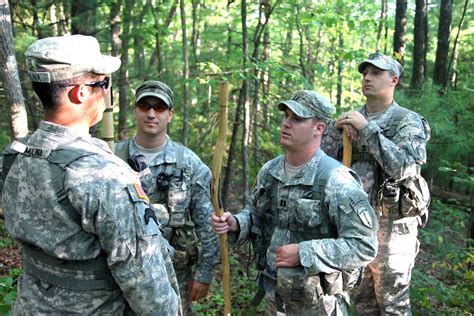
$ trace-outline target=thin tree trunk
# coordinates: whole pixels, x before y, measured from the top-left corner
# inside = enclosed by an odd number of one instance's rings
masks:
[[[121,38],[122,40],[121,66],[119,72],[119,120],[118,124],[119,140],[123,140],[128,138],[128,128],[126,124],[127,118],[127,110],[129,106],[127,99],[128,72],[129,52],[129,37],[131,18],[131,14],[134,4],[134,0],[125,0],[125,4],[122,12],[123,20],[123,29]]]
[[[118,56],[119,51],[122,45],[120,37],[120,22],[121,24],[120,13],[122,4],[122,0],[114,0],[111,5],[110,15],[111,41],[111,56]]]
[[[145,50],[143,45],[143,41],[142,32],[133,32],[133,40],[134,56],[134,63],[136,71],[139,77],[144,77],[145,73]],[[133,30],[139,30],[141,25],[147,11],[149,11],[150,5],[149,1],[147,1],[137,16],[133,18]]]
[[[393,46],[393,50],[398,60],[402,65],[404,64],[405,48],[406,40],[407,18],[407,0],[396,0],[396,6],[395,25]]]
[[[465,0],[465,2],[462,15],[459,23],[458,30],[458,31],[455,38],[451,56],[450,61],[448,67],[448,73],[450,70],[454,60],[457,60],[456,51],[458,41],[460,33],[462,28],[462,24],[466,15],[469,0]],[[456,84],[456,73],[457,72],[453,71],[453,79],[452,81],[455,86]],[[447,82],[444,85],[445,89],[444,93],[446,93],[448,85]],[[448,76],[446,79],[447,80]]]
[[[342,54],[339,54],[338,60],[337,81],[336,105],[340,108],[341,108],[342,102],[342,93],[343,77],[342,72],[343,74],[343,65],[344,67],[343,61]],[[343,34],[341,31],[339,34],[339,50],[343,50],[344,45]]]
[[[245,78],[242,86],[243,100],[243,110],[244,124],[242,132],[243,133],[242,146],[243,176],[243,205],[246,205],[249,195],[249,168],[248,149],[250,133],[250,118],[249,95],[249,75],[246,70],[248,65],[248,40],[247,17],[247,4],[246,0],[242,0],[241,7],[242,40],[242,44],[243,62],[242,61],[243,68],[246,73],[244,74]]]
[[[452,17],[452,7],[453,3],[452,0],[441,0],[440,9],[438,31],[438,37],[436,55],[435,63],[433,71],[433,83],[442,86],[447,80],[448,72],[447,65],[448,67],[449,44],[449,40],[451,27]],[[441,88],[444,90],[444,87]]]
[[[150,59],[149,66],[152,69],[156,63],[157,65],[158,74],[161,74],[164,70],[164,58],[162,50],[161,40],[162,30],[168,29],[168,28],[171,23],[176,12],[179,0],[173,0],[173,3],[170,9],[163,25],[164,26],[159,26],[159,20],[158,15],[160,12],[160,4],[155,6],[151,5],[152,10],[151,10],[154,18],[155,34],[156,43],[155,44],[155,49]]]
[[[188,85],[189,73],[189,52],[187,40],[186,29],[186,20],[185,5],[184,0],[180,0],[181,27],[182,31],[182,41],[183,63],[183,101],[182,99],[183,107],[183,120],[182,135],[181,140],[184,146],[187,146],[188,142],[189,127],[188,122],[189,118],[188,107],[188,101],[189,89]]]
[[[16,139],[26,136],[28,133],[28,129],[27,114],[23,97],[13,42],[13,35],[11,25],[11,17],[9,7],[8,0],[0,0],[0,71],[0,77],[3,83],[4,90],[7,101],[10,105],[10,125],[12,136]]]
[[[192,13],[193,18],[192,25],[192,48],[194,63],[194,65],[197,65],[199,61],[198,57],[199,53],[199,35],[198,24],[199,20],[200,0],[192,0],[192,8],[193,6]]]
[[[376,50],[379,51],[381,50],[381,45],[382,31],[383,29],[386,12],[385,1],[387,0],[381,0],[381,11],[379,19],[379,23],[377,32],[376,43]]]
[[[270,77],[268,67],[266,70],[261,73],[262,89],[262,98],[263,102],[262,106],[263,114],[263,126],[266,131],[269,125],[269,102],[268,102],[270,90]],[[266,63],[270,58],[270,33],[267,27],[264,33],[264,38],[263,42],[264,46],[263,51],[263,62]]]
[[[416,9],[414,25],[414,37],[413,60],[413,65],[411,83],[411,89],[419,89],[423,84],[425,80],[425,67],[426,63],[425,59],[426,53],[426,23],[425,25],[426,19],[427,9],[426,4],[426,0],[416,0]]]
[[[297,30],[299,37],[299,62],[301,74],[303,78],[307,79],[306,66],[304,50],[304,39],[301,22],[300,21],[300,10],[299,6],[296,6],[296,22]]]
[[[222,198],[224,206],[224,209],[229,210],[230,202],[230,195],[231,183],[234,165],[234,162],[237,151],[237,144],[238,136],[241,120],[242,109],[243,99],[243,89],[241,88],[239,92],[239,97],[238,99],[234,117],[231,140],[229,147],[228,156],[225,171],[225,176],[223,180],[222,189]]]

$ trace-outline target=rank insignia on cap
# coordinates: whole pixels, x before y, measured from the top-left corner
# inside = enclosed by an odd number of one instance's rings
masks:
[[[147,201],[148,202],[149,202],[149,198],[148,197],[139,183],[134,183],[133,186],[138,197]]]

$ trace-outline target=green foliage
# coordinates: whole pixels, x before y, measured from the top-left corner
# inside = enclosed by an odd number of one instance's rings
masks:
[[[15,299],[17,294],[16,289],[17,280],[22,275],[22,270],[14,268],[10,270],[8,276],[0,276],[0,314],[5,315],[10,315],[11,306],[14,299]]]
[[[265,303],[263,300],[257,307],[249,305],[257,291],[256,278],[257,274],[253,262],[249,262],[247,256],[247,251],[246,247],[241,247],[236,249],[229,257],[230,269],[230,274],[232,315],[259,315],[263,313]],[[211,294],[194,305],[193,307],[197,315],[220,315],[220,311],[224,310],[224,300],[222,284],[220,280],[222,276],[219,270],[211,286]]]
[[[469,241],[465,236],[466,228],[469,218],[469,210],[456,204],[447,204],[435,199],[432,205],[431,217],[427,228],[421,229],[419,237],[421,244],[421,250],[412,276],[411,297],[413,304],[414,310],[422,314],[436,314],[440,312],[451,315],[466,315],[472,313],[472,302],[474,302],[474,273],[472,269],[474,257],[472,247],[467,246]]]
[[[12,247],[16,244],[14,240],[10,238],[5,228],[4,223],[3,221],[0,221],[0,249],[8,248]]]

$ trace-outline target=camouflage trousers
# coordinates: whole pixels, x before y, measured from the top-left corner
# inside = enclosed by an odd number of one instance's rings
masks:
[[[12,315],[69,315],[73,314],[94,315],[124,315],[127,307],[127,303],[120,289],[110,290],[103,290],[77,291],[60,288],[38,279],[26,273],[19,279],[18,290],[18,295],[12,306]]]
[[[419,243],[417,238],[418,232],[418,221],[416,217],[408,217],[396,220],[391,222],[386,216],[379,218],[378,242],[379,242],[378,252],[375,260],[366,267],[362,284],[352,290],[351,295],[355,304],[356,312],[359,315],[412,315],[411,311],[409,291],[412,269],[413,269],[416,256],[419,250]]]
[[[278,305],[274,297],[270,297],[270,295],[266,295],[266,302],[264,316],[312,316],[316,315],[321,316],[329,315],[327,316],[344,316],[348,315],[346,302],[342,296],[335,296],[323,295],[318,301],[317,306],[309,306],[298,302],[283,305],[284,312],[278,311]]]
[[[179,287],[180,294],[182,307],[183,315],[189,316],[194,314],[192,307],[192,303],[188,301],[189,295],[189,283],[192,277],[192,266],[183,268],[177,269],[175,271]]]

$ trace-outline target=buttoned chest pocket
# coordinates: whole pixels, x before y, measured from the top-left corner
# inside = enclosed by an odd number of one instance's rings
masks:
[[[302,198],[297,200],[295,212],[295,219],[298,226],[307,228],[311,228],[316,227],[321,225],[321,206],[319,200],[314,200]]]
[[[190,203],[190,195],[191,195],[189,183],[185,179],[178,181],[173,181],[170,183],[168,195],[168,206],[170,214],[169,226],[174,227],[181,227],[185,225],[186,221],[186,213]]]
[[[138,184],[128,185],[127,188],[128,192],[134,205],[133,211],[134,216],[137,235],[140,238],[157,235],[159,234],[159,227],[158,220],[154,212],[148,203],[148,199],[146,195]]]

